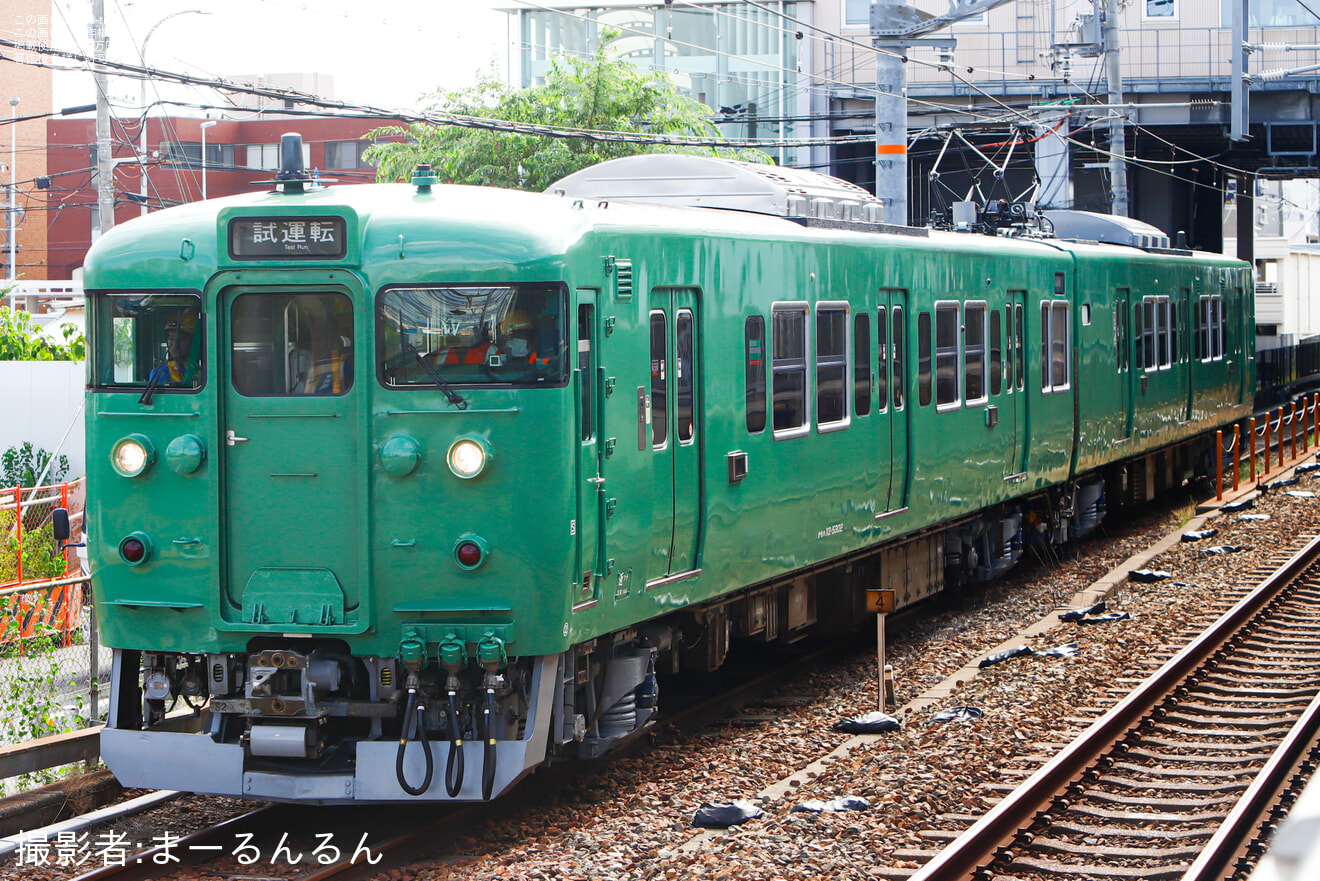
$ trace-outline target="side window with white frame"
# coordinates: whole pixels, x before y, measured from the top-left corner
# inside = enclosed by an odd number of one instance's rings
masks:
[[[1069,390],[1071,386],[1070,351],[1070,302],[1056,300],[1041,303],[1042,328],[1042,392],[1047,394]]]
[[[968,302],[965,306],[963,330],[963,343],[964,383],[965,399],[968,406],[986,403],[988,399],[987,372],[987,323],[986,318],[987,306],[986,302]]]
[[[960,373],[960,304],[956,302],[936,302],[935,307],[935,368],[936,402],[938,411],[957,408],[961,402]]]
[[[1149,371],[1170,369],[1174,360],[1175,345],[1173,317],[1174,313],[1170,298],[1162,296],[1146,296],[1142,302],[1144,343],[1142,368]]]
[[[840,0],[843,7],[844,27],[870,27],[870,20],[871,0]]]
[[[1053,301],[1051,312],[1051,372],[1052,390],[1057,392],[1071,389],[1070,353],[1071,349],[1070,330],[1070,303],[1066,301]]]
[[[953,27],[975,27],[984,28],[988,26],[987,15],[985,11],[967,15],[953,23]]]
[[[775,439],[803,436],[809,432],[809,409],[807,391],[807,326],[808,308],[805,303],[777,303],[772,305],[771,350],[773,432]]]
[[[1198,302],[1196,310],[1197,318],[1198,354],[1201,361],[1206,362],[1223,360],[1225,348],[1225,331],[1222,307],[1222,297],[1219,295],[1203,296]]]
[[[1175,22],[1179,20],[1178,0],[1142,0],[1142,20],[1157,22]]]
[[[1224,320],[1222,298],[1219,294],[1211,297],[1212,344],[1214,348],[1214,356],[1216,360],[1222,360],[1225,356],[1225,343],[1226,329]]]
[[[1171,368],[1173,362],[1174,342],[1174,332],[1172,303],[1168,297],[1159,297],[1157,310],[1159,323],[1159,367],[1163,370]]]
[[[848,370],[849,362],[848,305],[844,303],[819,303],[816,312],[815,368],[816,380],[817,426],[821,432],[843,429],[849,425],[849,393]]]

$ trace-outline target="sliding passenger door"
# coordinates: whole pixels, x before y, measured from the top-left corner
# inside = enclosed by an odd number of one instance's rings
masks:
[[[909,435],[907,395],[907,291],[902,289],[880,289],[877,310],[877,380],[878,408],[882,420],[879,432],[877,455],[881,470],[877,504],[882,510],[876,513],[905,509],[908,503],[908,441]]]
[[[606,490],[600,439],[600,420],[603,414],[603,379],[598,350],[597,292],[593,289],[577,289],[576,356],[573,384],[577,405],[577,484],[576,515],[572,529],[576,542],[576,585],[575,606],[595,602],[599,589],[598,580],[606,574],[603,559],[606,498]]]
[[[1186,396],[1183,421],[1190,422],[1194,415],[1195,384],[1194,379],[1193,359],[1190,354],[1190,336],[1188,332],[1188,317],[1193,310],[1192,290],[1183,286],[1179,291],[1175,309],[1174,345],[1176,349],[1173,359],[1175,369],[1184,371]]]
[[[652,292],[649,319],[651,394],[650,446],[652,453],[656,506],[652,524],[652,564],[647,572],[648,582],[698,569],[702,501],[700,423],[701,401],[699,353],[700,314],[698,292],[688,289],[657,289]]]
[[[1118,410],[1123,421],[1123,439],[1129,439],[1133,436],[1134,422],[1133,385],[1137,380],[1138,368],[1134,370],[1133,351],[1131,297],[1130,288],[1118,288],[1115,299],[1115,327],[1119,398]],[[1138,359],[1137,368],[1141,366]]]
[[[1005,393],[1002,399],[1001,428],[1006,433],[1005,480],[1018,480],[1024,476],[1027,466],[1028,434],[1026,382],[1025,373],[1025,325],[1026,291],[1008,291],[1004,314],[1004,353]]]

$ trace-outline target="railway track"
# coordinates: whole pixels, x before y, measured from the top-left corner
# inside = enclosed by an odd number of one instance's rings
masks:
[[[1038,879],[1184,879],[1194,881],[1234,877],[1256,862],[1273,823],[1320,755],[1320,538],[1313,540],[1040,769],[910,877],[915,881]]]

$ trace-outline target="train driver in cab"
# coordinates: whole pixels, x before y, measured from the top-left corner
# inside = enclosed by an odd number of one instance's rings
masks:
[[[484,327],[480,341],[468,346],[454,345],[436,351],[432,357],[436,365],[484,365],[494,368],[533,366],[550,363],[550,358],[541,356],[537,351],[536,338],[536,325],[532,316],[520,310],[510,310],[499,323],[493,339]]]
[[[192,350],[194,341],[198,316],[192,311],[181,309],[166,323],[166,355],[164,363],[154,367],[149,376],[149,382],[156,384],[176,384],[191,383],[196,374],[198,360]]]

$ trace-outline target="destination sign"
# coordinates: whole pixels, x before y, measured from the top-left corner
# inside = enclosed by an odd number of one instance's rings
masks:
[[[341,217],[253,217],[235,218],[229,222],[229,255],[235,259],[310,259],[341,258],[346,254],[345,235],[345,220]]]

